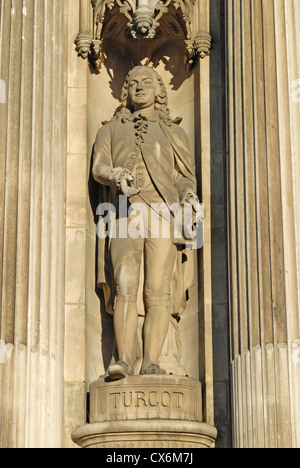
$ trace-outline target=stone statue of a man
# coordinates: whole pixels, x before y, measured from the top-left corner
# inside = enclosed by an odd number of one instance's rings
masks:
[[[196,195],[196,184],[188,141],[185,132],[171,120],[167,104],[167,92],[162,80],[155,70],[147,66],[138,66],[131,70],[124,85],[122,96],[122,109],[116,113],[112,120],[101,127],[98,133],[94,149],[93,178],[102,185],[102,190],[117,209],[120,195],[127,196],[129,210],[126,215],[118,213],[116,221],[116,228],[124,218],[129,223],[132,218],[130,207],[137,203],[145,208],[145,213],[151,218],[155,206],[164,204],[168,208],[175,204],[191,204],[197,212],[199,200]],[[182,260],[178,263],[178,253],[184,248],[177,243],[171,228],[169,237],[159,234],[151,235],[148,228],[145,236],[111,236],[108,242],[102,242],[98,252],[99,277],[98,282],[104,291],[107,310],[112,312],[114,317],[114,328],[118,359],[108,370],[111,379],[117,380],[133,373],[138,322],[138,296],[140,291],[142,278],[142,295],[145,311],[145,320],[143,334],[143,344],[144,350],[141,374],[163,374],[167,373],[159,365],[161,353],[168,332],[170,315],[180,315],[178,311],[172,310],[171,286],[176,270],[183,265]],[[185,299],[184,284],[180,288],[177,285]],[[164,216],[159,216],[161,223],[165,222]]]

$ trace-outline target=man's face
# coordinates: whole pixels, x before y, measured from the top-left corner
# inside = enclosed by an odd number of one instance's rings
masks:
[[[130,76],[129,83],[129,98],[133,106],[135,111],[148,108],[155,104],[156,92],[156,85],[154,77],[152,71],[146,69],[144,70],[140,69],[132,72]]]

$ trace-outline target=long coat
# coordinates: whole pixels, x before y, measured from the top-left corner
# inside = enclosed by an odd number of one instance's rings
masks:
[[[141,147],[142,155],[151,178],[164,202],[169,206],[182,201],[187,193],[196,192],[196,182],[189,143],[185,131],[176,124],[166,125],[158,116],[150,121],[148,132],[144,136],[144,141]],[[124,123],[120,120],[114,120],[101,127],[97,135],[94,151],[93,167],[92,171],[94,179],[102,185],[100,189],[100,200],[115,202],[118,192],[109,177],[113,168],[121,168],[134,169],[135,159],[139,153],[136,148],[136,138],[133,121]],[[194,262],[192,252],[178,246],[178,256],[171,287],[171,313],[173,317],[179,318],[186,306],[187,291],[195,282]],[[103,289],[107,312],[113,314],[114,304],[114,291],[113,276],[109,256],[109,240],[98,238],[98,286]],[[141,291],[140,296],[140,315],[144,314]]]

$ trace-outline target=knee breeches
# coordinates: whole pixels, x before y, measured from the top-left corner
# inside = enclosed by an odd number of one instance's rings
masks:
[[[149,238],[145,239],[141,238],[135,239],[128,238],[126,239],[112,239],[110,251],[115,283],[117,301],[136,302],[140,284],[141,266],[144,255],[144,286],[143,290],[146,308],[157,305],[164,306],[169,306],[171,282],[177,253],[177,249],[172,240],[173,239],[153,239]]]

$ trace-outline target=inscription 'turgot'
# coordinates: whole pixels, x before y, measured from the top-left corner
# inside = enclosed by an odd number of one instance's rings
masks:
[[[132,408],[130,407],[141,408],[151,408],[158,407],[167,408],[182,409],[184,393],[175,391],[171,392],[165,391],[161,392],[157,391],[151,391],[146,393],[142,391],[131,391],[129,392],[122,392],[110,393],[111,402],[113,409]]]

